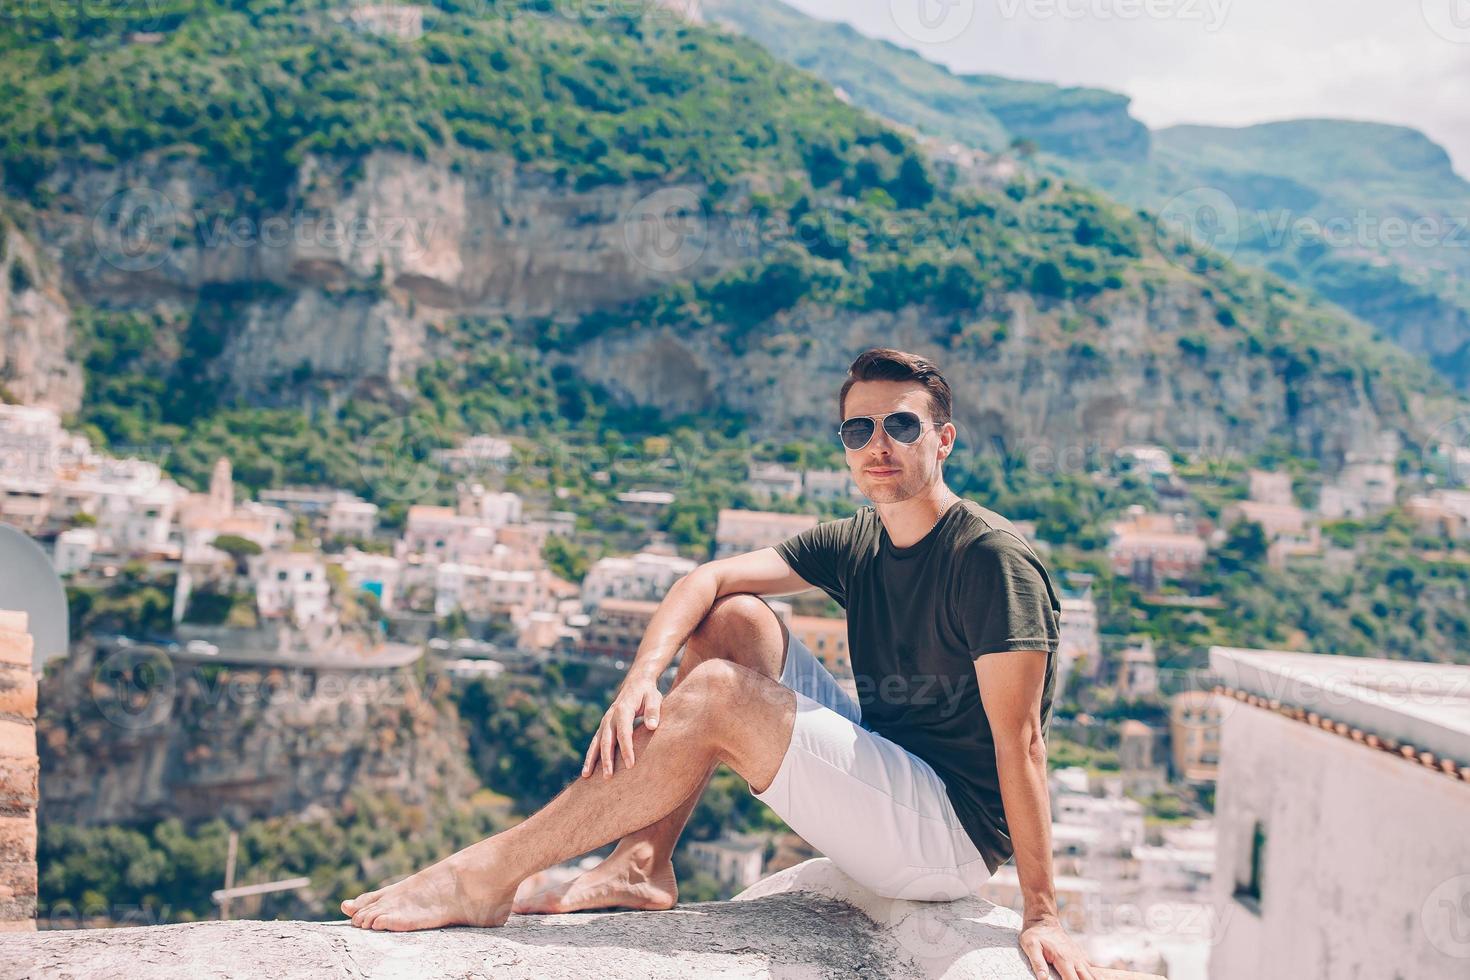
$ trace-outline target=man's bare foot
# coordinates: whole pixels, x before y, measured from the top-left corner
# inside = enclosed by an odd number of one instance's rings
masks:
[[[518,914],[551,914],[614,908],[661,911],[673,908],[677,903],[677,886],[672,864],[666,860],[655,862],[650,846],[636,845],[630,849],[618,848],[598,865],[567,882],[526,897],[516,896],[512,910]]]
[[[503,925],[511,913],[511,905],[519,880],[507,880],[487,841],[460,852],[386,888],[368,892],[340,904],[343,914],[351,917],[353,926],[381,931],[410,931],[458,925],[493,927]]]

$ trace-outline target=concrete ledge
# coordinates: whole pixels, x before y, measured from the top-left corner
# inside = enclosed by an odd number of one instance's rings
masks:
[[[684,980],[689,977],[810,979],[854,977],[1032,980],[1016,945],[1017,915],[977,899],[951,903],[894,902],[871,896],[822,858],[767,878],[732,901],[683,905],[669,912],[621,912],[550,916],[515,916],[501,929],[456,929],[400,934],[360,931],[345,923],[231,921],[103,930],[66,930],[0,936],[0,977],[66,976],[80,980],[147,973],[154,980],[209,978],[314,977],[388,978],[463,977],[551,980],[592,977]],[[1098,971],[1107,980],[1138,975]]]

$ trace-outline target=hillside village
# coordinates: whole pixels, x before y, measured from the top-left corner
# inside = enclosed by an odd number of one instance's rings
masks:
[[[434,457],[456,486],[453,506],[410,505],[396,529],[381,525],[377,505],[338,488],[279,487],[246,498],[232,481],[230,459],[218,458],[207,488],[196,493],[175,482],[157,463],[99,452],[48,409],[0,406],[0,517],[48,543],[57,572],[73,590],[104,586],[129,566],[172,586],[170,631],[98,642],[148,643],[208,660],[260,667],[371,666],[426,656],[461,678],[497,677],[535,662],[598,663],[620,673],[631,661],[663,593],[700,562],[769,546],[818,523],[813,504],[855,509],[865,504],[847,472],[752,461],[745,489],[763,508],[721,508],[710,554],[681,554],[658,528],[677,491],[628,489],[614,497],[624,516],[647,530],[644,548],[595,560],[579,582],[557,575],[544,556],[549,538],[581,535],[570,511],[533,511],[517,493],[491,489],[515,463],[509,440],[482,434]],[[1160,945],[1206,943],[1214,850],[1211,804],[1219,762],[1220,707],[1205,674],[1162,667],[1153,637],[1103,632],[1091,574],[1062,572],[1062,645],[1058,657],[1058,732],[1065,746],[1052,754],[1058,892],[1082,934],[1141,902],[1166,903],[1180,917],[1165,936],[1108,928],[1109,961],[1146,969],[1159,966]],[[1268,567],[1285,572],[1304,559],[1350,569],[1357,552],[1323,533],[1323,524],[1401,509],[1426,532],[1464,540],[1470,523],[1470,491],[1442,489],[1406,494],[1390,461],[1353,460],[1304,507],[1288,473],[1250,469],[1246,497],[1227,503],[1216,522],[1199,515],[1167,449],[1140,444],[1118,451],[1121,471],[1152,486],[1162,506],[1131,505],[1113,519],[1104,552],[1112,573],[1170,608],[1204,614],[1220,601],[1197,590],[1208,556],[1247,526],[1257,527]],[[736,832],[686,843],[687,858],[726,888],[738,891],[805,856],[798,838],[781,845],[780,861],[768,838]],[[841,609],[815,593],[769,600],[788,626],[856,696]],[[1012,866],[990,882],[985,898],[1017,908],[1021,897]],[[1030,520],[1016,526],[1043,555],[1054,550]],[[577,872],[571,865],[542,873],[537,887]],[[1102,704],[1102,718],[1078,708]]]

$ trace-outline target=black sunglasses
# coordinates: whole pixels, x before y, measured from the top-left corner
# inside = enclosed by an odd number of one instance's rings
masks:
[[[881,420],[885,431],[896,442],[910,446],[919,439],[925,425],[942,425],[943,423],[923,420],[915,413],[908,410],[870,417],[858,416],[845,420],[838,431],[845,447],[851,451],[859,451],[867,445],[876,431],[877,421]]]

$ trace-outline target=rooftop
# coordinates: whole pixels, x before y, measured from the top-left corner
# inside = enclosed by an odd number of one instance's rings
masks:
[[[1300,714],[1305,718],[1330,721],[1342,733],[1396,750],[1406,748],[1470,766],[1470,666],[1419,663],[1270,650],[1211,647],[1210,667],[1231,693],[1245,700],[1256,698],[1262,705]]]

